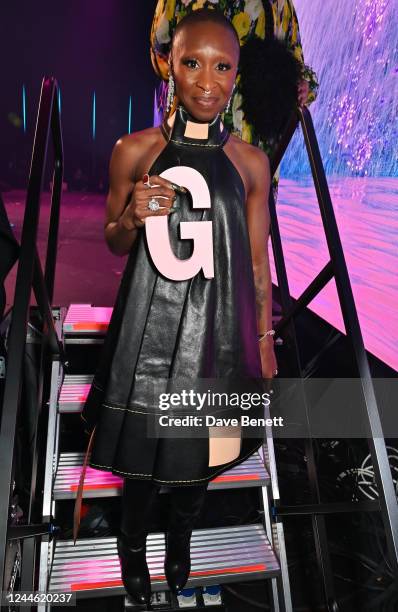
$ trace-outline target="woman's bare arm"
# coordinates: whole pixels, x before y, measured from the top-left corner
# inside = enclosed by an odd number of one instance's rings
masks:
[[[161,177],[151,177],[152,182],[158,186],[150,189],[143,184],[142,179],[136,178],[136,169],[149,143],[140,135],[130,135],[123,137],[116,142],[111,157],[109,169],[110,185],[106,203],[105,226],[104,225],[105,239],[109,248],[114,254],[122,256],[129,252],[140,230],[144,226],[146,216],[168,214],[175,193],[171,188],[170,183]],[[147,209],[149,198],[162,195],[167,198],[162,200],[162,209],[154,212]]]
[[[251,249],[256,296],[258,334],[262,334],[272,328],[272,283],[268,252],[268,245],[270,225],[270,221],[268,204],[271,182],[269,159],[265,153],[259,149],[251,148],[248,163],[251,183],[246,202],[247,210],[247,218]],[[269,378],[273,376],[276,364],[273,352],[273,337],[268,335],[260,343],[260,348],[263,370],[263,376]]]
[[[123,137],[117,141],[112,152],[109,168],[109,190],[106,202],[105,222],[104,227],[105,239],[111,252],[121,256],[126,254],[131,248],[136,238],[139,229],[126,216],[126,209],[134,190],[134,169],[137,162],[140,149],[134,137]]]

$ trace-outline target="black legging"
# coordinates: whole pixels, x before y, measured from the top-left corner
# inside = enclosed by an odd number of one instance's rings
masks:
[[[147,531],[151,520],[156,499],[160,486],[152,480],[144,480],[125,478],[122,496],[122,506],[121,529],[125,534],[139,536]],[[208,483],[196,486],[170,486],[171,502],[171,509],[169,526],[175,529],[189,529],[194,523],[200,514],[206,495]]]

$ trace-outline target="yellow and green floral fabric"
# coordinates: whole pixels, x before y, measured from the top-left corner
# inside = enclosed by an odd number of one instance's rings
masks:
[[[317,76],[313,70],[304,63],[303,53],[297,16],[292,0],[158,0],[152,25],[151,34],[151,57],[153,65],[158,75],[164,80],[168,81],[168,57],[172,35],[176,25],[187,13],[202,8],[218,8],[232,22],[239,35],[241,46],[252,36],[257,36],[264,39],[270,27],[266,17],[271,15],[270,7],[272,11],[275,38],[285,42],[303,68],[302,77],[309,82],[309,94],[306,104],[308,105],[315,100],[318,88]],[[261,148],[269,155],[272,151],[273,143],[261,141],[255,133],[253,126],[245,121],[243,113],[239,108],[242,102],[238,76],[235,89],[232,99],[229,112],[224,112],[223,121],[232,133],[249,143],[255,144]],[[268,2],[270,6],[264,7],[264,2]]]

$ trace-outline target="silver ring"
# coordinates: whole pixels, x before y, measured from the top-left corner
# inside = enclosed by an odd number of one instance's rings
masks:
[[[156,211],[159,210],[160,206],[158,202],[155,198],[151,198],[148,203],[147,208],[152,211]]]
[[[278,369],[275,370],[275,375],[279,374],[278,373]]]

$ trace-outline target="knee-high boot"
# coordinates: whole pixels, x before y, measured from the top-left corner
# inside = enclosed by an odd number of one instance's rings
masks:
[[[179,590],[183,589],[188,579],[191,567],[190,550],[190,542],[193,528],[199,516],[205,500],[208,483],[204,485],[196,486],[191,486],[171,487],[171,502],[169,519],[165,542],[166,542],[166,551],[164,568],[167,581],[171,590],[176,594]]]
[[[159,487],[152,481],[136,480],[125,478],[122,497],[122,512],[120,530],[117,540],[117,548],[121,566],[122,581],[127,592],[135,603],[149,605],[151,598],[151,586],[150,575],[146,559],[146,539],[148,534],[152,512]]]

